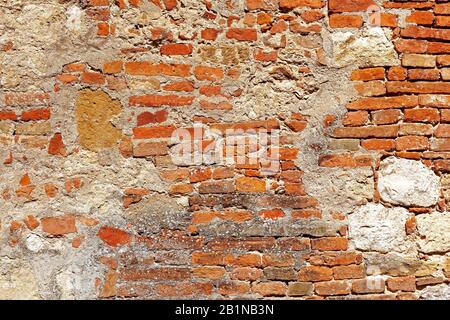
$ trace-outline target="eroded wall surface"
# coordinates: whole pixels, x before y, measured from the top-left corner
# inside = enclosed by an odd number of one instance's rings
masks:
[[[0,0],[0,299],[221,299],[225,298],[344,299],[450,299],[450,174],[450,5],[447,1],[315,0]],[[174,137],[180,128],[184,134],[195,134],[192,141]],[[188,158],[177,157],[180,146],[187,148]]]

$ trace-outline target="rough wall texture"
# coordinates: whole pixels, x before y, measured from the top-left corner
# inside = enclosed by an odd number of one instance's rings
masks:
[[[172,298],[207,299],[237,298],[332,299],[450,299],[450,86],[450,5],[447,1],[313,0],[0,0],[0,298],[47,299],[165,299]],[[179,127],[196,135],[192,141],[172,137]],[[188,147],[190,157],[178,159],[175,152],[179,146]],[[270,140],[254,140],[256,130]],[[230,137],[226,134],[232,129],[242,131]]]

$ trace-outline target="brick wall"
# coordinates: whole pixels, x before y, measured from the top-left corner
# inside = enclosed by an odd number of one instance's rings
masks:
[[[20,1],[2,9],[0,44],[0,139],[1,149],[0,250],[8,258],[0,262],[0,298],[74,299],[262,298],[309,299],[450,299],[450,217],[447,212],[450,164],[450,58],[450,5],[447,1],[303,0],[80,0]],[[184,148],[184,158],[176,157],[179,149]]]

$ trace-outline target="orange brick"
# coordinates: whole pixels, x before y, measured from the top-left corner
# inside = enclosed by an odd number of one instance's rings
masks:
[[[173,43],[175,44],[165,44],[161,46],[160,51],[162,55],[188,55],[192,54],[193,48],[194,47],[190,44],[177,44]]]
[[[65,215],[67,216],[55,217],[49,217],[41,219],[42,229],[45,232],[55,236],[68,234],[78,232],[75,223],[75,217],[71,215]]]
[[[317,283],[314,285],[315,291],[318,295],[328,296],[349,294],[350,292],[350,284],[345,281],[331,281],[329,282],[321,282]]]
[[[298,280],[307,282],[312,281],[312,282],[325,281],[332,280],[333,278],[333,272],[331,268],[319,266],[307,266],[302,268],[301,268],[298,274]]]
[[[347,250],[348,244],[348,239],[340,237],[327,237],[329,238],[324,238],[312,239],[311,243],[312,249],[316,250],[325,251],[334,251]]]
[[[236,179],[236,190],[240,192],[246,192],[244,193],[252,192],[250,193],[257,192],[261,193],[266,191],[266,181],[255,178],[241,177],[243,178],[240,178]]]
[[[427,137],[419,136],[404,136],[396,139],[396,150],[401,151],[416,151],[425,150],[429,148],[429,142]]]
[[[240,28],[232,28],[232,29],[227,30],[226,37],[230,39],[234,39],[240,41],[256,41],[257,39],[257,33],[256,29]]]
[[[347,266],[341,266],[333,267],[333,273],[334,279],[338,280],[349,279],[356,279],[363,278],[365,275],[365,271],[363,266],[361,265],[349,265]]]
[[[357,15],[346,15],[334,14],[329,17],[329,23],[331,28],[360,28],[363,24],[363,20],[361,16]]]

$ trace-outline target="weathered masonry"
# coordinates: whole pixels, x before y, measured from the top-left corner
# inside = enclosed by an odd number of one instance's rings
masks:
[[[0,0],[0,299],[220,299],[225,298],[346,299],[450,299],[450,2],[435,0]]]

